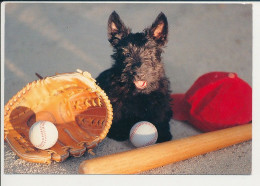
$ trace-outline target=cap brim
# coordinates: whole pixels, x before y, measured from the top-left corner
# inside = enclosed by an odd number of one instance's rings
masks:
[[[185,121],[183,120],[188,120],[188,117],[189,107],[185,100],[184,101],[185,95],[186,94],[171,94],[172,101],[171,102],[171,106],[173,113],[173,117],[171,118],[178,120]]]

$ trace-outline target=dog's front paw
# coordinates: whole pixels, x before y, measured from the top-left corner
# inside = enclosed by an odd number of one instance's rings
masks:
[[[112,127],[109,132],[107,136],[112,139],[116,140],[117,141],[124,141],[129,139],[129,130],[123,130],[125,129],[119,130],[118,128],[114,128]]]
[[[172,140],[172,136],[170,132],[169,131],[167,132],[162,133],[164,134],[159,134],[157,141],[157,143],[165,142],[168,141]]]
[[[128,140],[129,136],[130,135],[124,135],[120,133],[115,134],[111,133],[110,132],[107,136],[112,139],[116,140],[117,141],[123,141]]]

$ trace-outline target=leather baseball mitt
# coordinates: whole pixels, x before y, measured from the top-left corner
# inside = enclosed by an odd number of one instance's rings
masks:
[[[112,107],[108,98],[102,89],[96,85],[95,81],[88,72],[80,71],[73,73],[66,73],[44,78],[30,83],[21,90],[12,98],[8,102],[5,106],[4,121],[4,133],[5,139],[13,151],[21,158],[30,162],[45,163],[51,163],[52,159],[58,162],[64,161],[70,155],[78,157],[84,154],[86,150],[91,150],[106,137],[111,125],[113,116],[112,111]],[[46,120],[52,122],[57,127],[59,135],[57,143],[52,147],[45,150],[41,150],[34,147],[29,140],[29,129],[34,123],[41,120]]]

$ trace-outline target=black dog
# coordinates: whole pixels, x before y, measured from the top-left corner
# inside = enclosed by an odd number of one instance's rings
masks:
[[[110,16],[108,22],[108,35],[109,41],[114,48],[114,53],[112,56],[114,63],[111,68],[101,73],[96,79],[99,85],[107,94],[112,104],[114,112],[113,124],[108,134],[108,137],[116,140],[125,140],[129,138],[129,133],[132,127],[136,122],[143,121],[148,121],[152,123],[156,126],[158,133],[158,138],[157,142],[161,142],[171,140],[172,136],[169,130],[169,122],[172,116],[170,104],[171,99],[170,98],[169,81],[165,75],[165,71],[161,59],[162,48],[167,41],[168,29],[167,17],[161,12],[150,28],[145,29],[142,33],[131,33],[131,30],[125,26],[116,12],[114,11]]]

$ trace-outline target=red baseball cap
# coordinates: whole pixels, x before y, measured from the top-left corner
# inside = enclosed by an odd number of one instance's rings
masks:
[[[236,73],[226,72],[210,72],[199,77],[185,94],[172,94],[171,97],[173,99],[172,104],[173,118],[177,120],[186,121],[193,125],[202,131],[206,132],[211,131],[217,130],[247,123],[252,121],[252,89],[248,83],[238,77]]]

